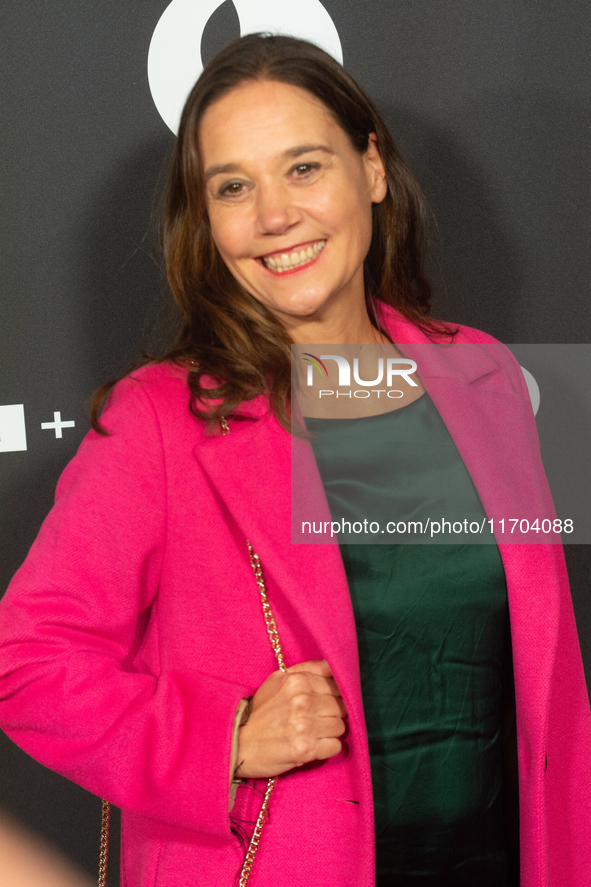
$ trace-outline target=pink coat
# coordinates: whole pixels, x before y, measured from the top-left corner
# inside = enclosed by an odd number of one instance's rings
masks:
[[[260,557],[288,663],[327,658],[347,705],[350,725],[343,753],[328,761],[302,768],[280,777],[251,881],[253,887],[373,887],[373,796],[360,688],[355,627],[343,565],[336,545],[293,545],[290,541],[290,437],[267,412],[262,398],[242,406],[243,420],[230,420],[231,434],[209,436],[189,413],[185,371],[165,364],[140,370],[117,386],[104,417],[112,436],[88,435],[59,482],[55,506],[0,606],[0,725],[31,756],[123,808],[123,883],[130,887],[231,886],[244,855],[229,826],[228,793],[232,722],[237,707],[275,668],[245,543],[249,539]],[[553,545],[500,545],[508,586],[515,673],[520,777],[521,866],[522,887],[587,887],[591,882],[591,720],[562,550]],[[511,512],[524,495],[542,509],[549,501],[525,385],[514,359],[503,349],[502,359],[478,358],[458,373],[444,367],[423,378],[459,449],[487,510]],[[427,342],[425,336],[394,312],[385,311],[385,324],[396,343]],[[234,813],[248,819],[259,798],[249,786],[240,787]],[[462,327],[458,342],[495,342],[484,334]]]

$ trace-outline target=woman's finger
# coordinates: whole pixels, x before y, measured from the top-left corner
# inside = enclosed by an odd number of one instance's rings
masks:
[[[319,740],[316,745],[314,756],[309,760],[326,760],[339,754],[342,748],[342,742],[337,738],[325,738]]]
[[[284,689],[287,695],[291,695],[294,699],[306,695],[313,695],[330,696],[338,699],[342,699],[339,689],[334,679],[307,672],[295,672],[286,676],[284,683]]]
[[[301,693],[291,698],[291,710],[296,717],[299,713],[305,716],[320,718],[329,717],[337,717],[341,718],[346,717],[347,713],[345,705],[341,697],[326,693]]]
[[[285,670],[289,673],[305,672],[318,675],[329,678],[332,678],[332,672],[328,663],[326,660],[313,661],[301,662],[289,667]]]

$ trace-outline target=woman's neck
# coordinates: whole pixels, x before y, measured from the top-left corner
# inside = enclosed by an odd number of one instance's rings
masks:
[[[390,342],[389,338],[378,329],[372,322],[364,302],[362,311],[345,315],[341,313],[329,317],[302,319],[298,322],[289,324],[288,332],[294,344],[304,344],[308,345],[321,344],[384,344]]]

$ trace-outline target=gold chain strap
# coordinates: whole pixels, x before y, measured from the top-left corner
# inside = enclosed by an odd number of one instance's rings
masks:
[[[259,590],[261,599],[264,617],[271,644],[280,669],[283,673],[287,670],[284,660],[283,653],[277,628],[270,604],[267,595],[260,562],[258,555],[254,553],[251,544],[247,541],[251,564]]]
[[[263,827],[268,810],[270,797],[278,777],[272,777],[268,781],[260,812],[257,818],[254,831],[251,839],[246,857],[240,874],[239,887],[245,887],[250,876],[258,848]]]
[[[287,669],[284,659],[282,647],[274,617],[268,598],[259,557],[254,551],[249,541],[247,541],[251,565],[260,594],[264,618],[270,641],[278,663],[279,669],[284,673]],[[259,845],[264,823],[268,812],[270,797],[278,777],[273,777],[268,780],[266,789],[261,807],[240,875],[239,887],[246,887],[249,879]],[[98,887],[106,887],[110,808],[109,802],[102,800],[102,810],[100,844]]]
[[[286,668],[279,636],[272,610],[267,595],[259,557],[255,554],[249,541],[247,540],[251,565],[259,589],[265,622],[271,644],[281,671],[285,672]],[[257,818],[254,830],[240,875],[239,887],[245,887],[250,876],[259,844],[264,823],[266,819],[269,805],[270,797],[278,777],[272,777],[268,781],[260,812]]]
[[[99,873],[98,883],[99,887],[105,887],[106,883],[108,848],[109,830],[110,806],[108,801],[102,799],[101,833],[100,838]]]

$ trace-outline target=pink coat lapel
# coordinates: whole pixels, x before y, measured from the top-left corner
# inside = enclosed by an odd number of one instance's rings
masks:
[[[524,404],[527,392],[519,369],[515,367],[503,346],[484,334],[470,330],[470,340],[462,330],[457,339],[458,347],[429,346],[429,339],[415,327],[398,316],[386,313],[385,321],[391,336],[407,355],[417,360],[418,370],[429,393],[457,447],[489,516],[533,519],[555,514],[541,462],[534,417]],[[507,544],[511,536],[506,533],[499,545],[507,579],[517,700],[520,742],[525,755],[521,760],[527,764],[542,750],[558,632],[559,598],[553,581],[540,582],[540,576],[553,576],[555,567],[553,545]]]
[[[258,421],[247,418],[230,420],[230,435],[205,438],[195,447],[194,454],[219,498],[228,505],[229,520],[235,526],[237,535],[249,540],[260,558],[283,644],[288,665],[300,660],[307,650],[309,658],[328,658],[344,696],[360,698],[355,625],[346,578],[338,546],[291,545],[290,485],[290,436],[274,419],[266,415],[262,398],[242,406],[241,416],[260,417]],[[326,500],[320,490],[326,508]]]

